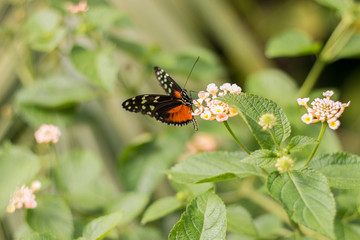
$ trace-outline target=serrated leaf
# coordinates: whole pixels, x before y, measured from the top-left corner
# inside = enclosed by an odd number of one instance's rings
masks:
[[[177,239],[190,240],[195,240],[199,239],[208,240],[225,240],[226,232],[226,211],[225,206],[221,199],[217,195],[211,191],[209,191],[195,198],[187,207],[186,211],[182,215],[180,221],[175,224],[169,235],[169,240]]]
[[[108,232],[109,232],[120,223],[123,217],[123,213],[121,212],[117,212],[97,218],[86,225],[83,231],[83,238],[84,236],[86,240],[94,240],[101,239],[106,236]]]
[[[169,176],[172,180],[184,183],[200,183],[207,182],[222,181],[238,177],[245,177],[253,175],[264,176],[264,174],[261,169],[253,165],[246,163],[242,163],[241,161],[246,155],[246,153],[240,152],[205,152],[191,156],[171,168]]]
[[[277,124],[272,128],[277,142],[280,145],[290,136],[291,130],[290,124],[283,111],[276,103],[268,99],[255,95],[244,93],[234,95],[236,94],[228,94],[221,98],[221,100],[227,103],[231,106],[237,110],[249,127],[251,132],[252,132],[260,146],[263,148],[269,149],[274,148],[274,144],[271,135],[268,131],[264,131],[258,123],[261,116],[266,113],[271,113],[275,115]]]
[[[308,165],[311,168],[315,169],[325,175],[328,180],[331,187],[343,189],[359,189],[360,183],[360,157],[349,153],[340,152],[338,153],[326,154],[315,157]]]
[[[123,217],[120,223],[118,224],[121,226],[129,223],[135,219],[144,209],[148,203],[149,201],[149,196],[148,194],[132,192],[127,192],[114,201],[107,210],[106,212],[110,213],[115,211],[123,213]]]
[[[28,149],[23,147],[15,146],[8,143],[2,145],[0,152],[0,210],[1,208],[0,216],[2,216],[5,212],[6,207],[8,204],[11,196],[15,189],[22,186],[24,184],[28,184],[40,170],[40,162],[39,158]]]
[[[89,50],[79,47],[74,47],[70,54],[70,58],[72,62],[78,71],[83,75],[91,82],[95,85],[101,88],[108,90],[112,89],[116,81],[116,76],[118,69],[118,67],[114,58],[109,50],[99,50],[97,51]]]
[[[287,148],[289,149],[287,150],[291,153],[297,152],[303,150],[306,146],[314,144],[318,143],[317,142],[317,140],[313,138],[305,136],[294,136],[290,141]]]
[[[275,152],[272,151],[267,149],[261,149],[253,152],[248,156],[243,159],[242,162],[247,163],[258,166],[258,167],[267,168],[274,168],[276,161],[278,157]]]
[[[34,209],[28,210],[28,213],[26,217],[27,222],[32,229],[37,232],[46,233],[55,236],[60,240],[65,240],[72,239],[73,235],[73,224],[72,217],[70,209],[62,199],[56,196],[48,195],[44,195],[37,198],[36,199],[38,206]]]
[[[320,49],[320,44],[313,41],[308,36],[301,32],[297,30],[287,30],[271,38],[268,43],[266,47],[266,56],[271,58],[272,57],[288,57],[299,56],[318,53]]]
[[[171,197],[168,197],[162,198],[156,201],[148,207],[143,216],[141,223],[145,224],[148,222],[156,220],[165,216],[177,210],[183,206],[184,205],[182,201],[181,201],[175,197],[169,196]]]
[[[299,171],[292,171],[281,175],[279,172],[273,172],[269,177],[267,183],[267,187],[271,195],[276,199],[282,203],[286,211],[292,220],[322,234],[331,238],[334,238],[334,220],[336,211],[335,206],[335,201],[328,185],[327,179],[320,173],[311,169],[303,169]]]
[[[234,232],[252,236],[256,237],[257,235],[257,231],[253,222],[252,218],[250,214],[245,208],[240,205],[229,205],[231,206],[227,206],[227,227],[229,231],[233,231]]]

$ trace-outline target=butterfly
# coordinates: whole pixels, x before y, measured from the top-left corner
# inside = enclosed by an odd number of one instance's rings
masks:
[[[156,77],[162,87],[168,95],[149,94],[139,95],[128,99],[123,102],[122,105],[125,110],[132,112],[141,112],[141,113],[149,116],[169,125],[182,126],[186,125],[192,122],[195,130],[198,130],[197,122],[193,115],[192,103],[192,99],[187,90],[180,87],[164,70],[159,67],[154,67]]]

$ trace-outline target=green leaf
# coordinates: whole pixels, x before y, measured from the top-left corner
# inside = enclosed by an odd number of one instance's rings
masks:
[[[226,235],[226,211],[225,206],[221,199],[217,195],[211,191],[209,191],[195,198],[187,207],[186,211],[182,215],[180,221],[175,224],[169,235],[169,240],[178,239],[189,239],[193,240],[197,239],[216,240],[224,240]]]
[[[52,9],[43,9],[31,15],[24,25],[24,31],[27,38],[31,47],[35,50],[47,52],[53,51],[60,43],[65,37],[67,32],[66,28],[61,26],[62,17],[60,13]]]
[[[78,71],[83,75],[91,82],[95,85],[104,89],[109,90],[113,88],[115,83],[117,79],[118,66],[116,62],[109,49],[105,50],[99,50],[95,51],[89,50],[79,47],[74,47],[70,54],[70,58],[72,62]]]
[[[28,184],[35,176],[39,172],[40,168],[40,161],[38,157],[32,153],[29,149],[12,145],[7,143],[2,146],[0,153],[0,210],[1,208],[0,216],[4,216],[3,215],[11,197],[16,188],[20,187],[24,184]]]
[[[227,206],[227,227],[229,231],[233,231],[234,232],[252,236],[256,237],[257,235],[257,231],[254,224],[251,216],[249,212],[243,207],[239,205],[229,205],[231,206]]]
[[[268,43],[266,47],[266,53],[265,51],[266,56],[271,58],[276,57],[286,57],[301,56],[311,54],[315,54],[319,52],[320,48],[320,44],[313,41],[308,36],[301,32],[297,30],[287,30],[271,38]]]
[[[317,142],[317,140],[313,138],[305,136],[294,136],[290,141],[287,148],[289,149],[287,150],[291,153],[297,152],[303,150],[306,146],[314,144],[318,143]]]
[[[352,1],[344,0],[317,0],[315,1],[324,6],[338,11],[343,12],[349,8],[350,6],[351,8]]]
[[[298,87],[296,81],[286,73],[277,69],[267,69],[255,72],[248,77],[245,82],[245,89],[249,92],[272,100],[278,104],[283,107],[288,106],[293,106],[296,101],[295,97],[298,91]]]
[[[25,236],[19,238],[18,240],[58,240],[58,238],[55,238],[57,237],[48,233],[43,233],[31,232],[33,233],[25,234]]]
[[[275,115],[277,124],[272,129],[274,133],[276,141],[280,145],[290,136],[291,130],[290,124],[283,111],[276,103],[268,99],[255,95],[244,93],[234,95],[236,94],[228,94],[221,98],[221,99],[237,110],[247,124],[261,147],[268,149],[274,148],[274,144],[271,135],[268,131],[264,131],[258,123],[261,116],[266,113],[271,113]]]
[[[351,36],[351,37],[342,49],[341,49],[336,57],[339,59],[346,58],[359,58],[360,56],[360,34],[355,34]]]
[[[110,213],[116,211],[121,212],[123,213],[123,217],[120,223],[118,224],[121,226],[129,223],[135,219],[144,209],[149,201],[149,196],[148,194],[132,192],[127,192],[114,201],[107,210],[106,212]]]
[[[329,188],[327,180],[321,173],[311,169],[303,169],[299,171],[292,171],[281,175],[279,172],[273,172],[269,177],[267,183],[267,187],[271,195],[276,199],[282,203],[285,209],[292,220],[322,234],[331,238],[334,238],[334,219],[336,211],[334,198]]]
[[[95,240],[104,238],[108,233],[120,223],[123,217],[123,213],[121,212],[117,212],[97,218],[86,225],[83,231],[83,238],[84,236],[86,240]]]
[[[360,227],[359,225],[346,223],[346,224],[339,221],[335,222],[335,229],[336,239],[339,240],[343,240],[360,239]]]
[[[331,187],[343,189],[358,189],[360,184],[360,157],[356,155],[349,154],[349,153],[340,152],[338,153],[326,154],[318,156],[311,160],[308,166],[311,168],[315,169],[325,175],[328,180]]]
[[[158,135],[149,142],[141,143],[135,146],[130,146],[123,151],[123,155],[119,159],[119,174],[122,180],[122,182],[128,191],[135,191],[150,194],[155,188],[161,179],[167,176],[164,174],[168,169],[179,156],[184,153],[184,142],[186,142],[188,138],[186,131],[178,131],[178,129],[171,129]],[[164,147],[166,146],[172,146],[170,147]]]
[[[248,156],[243,159],[242,162],[247,163],[258,166],[258,167],[267,168],[271,169],[275,167],[275,164],[278,157],[273,151],[266,149],[261,149],[253,152]]]
[[[159,199],[149,206],[145,212],[141,221],[142,224],[146,224],[148,222],[156,220],[165,216],[177,210],[183,206],[183,202],[178,199],[175,197],[169,196],[171,197],[167,197]]]
[[[169,178],[175,181],[186,183],[200,183],[207,182],[222,181],[238,177],[245,177],[253,175],[264,176],[264,174],[260,168],[247,163],[242,163],[241,161],[246,155],[246,153],[240,152],[205,152],[191,156],[171,168]]]
[[[16,96],[16,100],[17,104],[30,106],[35,106],[45,108],[62,108],[66,107],[73,106],[78,103],[88,101],[97,97],[96,92],[90,86],[83,83],[70,78],[69,76],[61,75],[51,75],[44,79],[40,79],[33,84],[27,87],[22,89],[18,92]]]
[[[32,229],[37,232],[46,233],[53,235],[57,237],[57,239],[62,239],[66,240],[68,239],[72,239],[73,235],[73,224],[72,217],[70,209],[62,199],[56,196],[50,195],[43,195],[36,199],[38,206],[34,209],[29,210],[26,218],[27,222]]]
[[[68,199],[72,206],[74,206],[79,209],[88,210],[95,210],[101,207],[107,206],[117,195],[116,187],[106,178],[102,178],[102,171],[103,167],[102,162],[98,155],[91,151],[87,150],[76,150],[76,149],[59,156],[60,159],[57,172],[59,181],[58,185],[68,192]]]
[[[280,235],[282,231],[282,221],[277,216],[270,214],[264,214],[254,219],[254,223],[255,225],[260,239],[276,239],[276,236]]]
[[[165,240],[165,238],[159,228],[144,226],[139,226],[133,225],[130,231],[124,231],[126,236],[126,238],[122,238],[120,239],[129,240]]]

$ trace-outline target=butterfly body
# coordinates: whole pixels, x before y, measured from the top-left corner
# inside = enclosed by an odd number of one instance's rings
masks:
[[[162,87],[169,95],[148,94],[140,95],[128,99],[122,103],[123,108],[132,112],[139,112],[154,118],[169,125],[182,126],[186,125],[192,122],[194,126],[195,130],[197,130],[197,124],[192,112],[192,100],[186,89],[182,89],[164,70],[158,67],[154,68],[157,79]]]

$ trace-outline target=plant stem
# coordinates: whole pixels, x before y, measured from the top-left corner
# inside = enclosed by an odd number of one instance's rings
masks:
[[[327,123],[326,122],[322,122],[322,126],[318,137],[316,145],[315,145],[313,150],[307,161],[304,166],[305,167],[307,166],[315,154],[318,148],[322,138],[325,132]]]
[[[275,135],[273,129],[269,129],[269,131],[273,140],[274,143],[277,149],[279,149],[279,145],[275,137]]]
[[[231,129],[228,123],[226,122],[228,121],[225,121],[223,122],[225,126],[234,139],[243,150],[248,154],[252,153],[240,142],[240,141],[235,135]]]
[[[316,82],[327,63],[336,60],[337,55],[344,46],[348,41],[354,32],[354,17],[350,14],[344,14],[341,20],[326,43],[318,57],[314,65],[310,71],[298,93],[298,97],[308,96],[311,90],[314,86]]]

